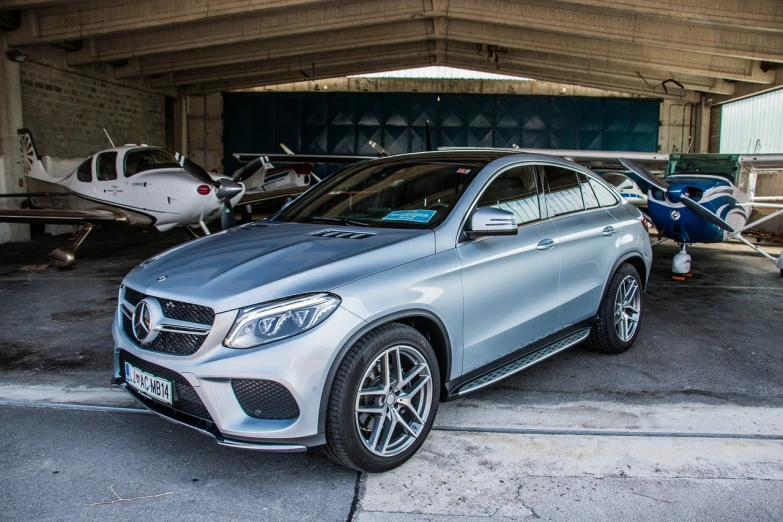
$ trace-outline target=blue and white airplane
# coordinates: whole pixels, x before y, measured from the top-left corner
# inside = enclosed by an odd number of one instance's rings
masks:
[[[704,155],[687,154],[670,156],[666,174],[663,179],[654,176],[644,167],[631,160],[623,159],[618,160],[635,175],[648,184],[648,210],[651,220],[659,231],[661,240],[673,240],[683,248],[673,259],[672,272],[676,277],[690,272],[691,257],[687,252],[687,246],[696,243],[717,243],[735,239],[743,243],[772,261],[783,276],[783,253],[776,258],[749,241],[741,234],[765,221],[783,215],[783,204],[773,203],[783,201],[783,196],[754,197],[758,175],[763,172],[783,173],[783,155],[760,155],[746,156],[710,154]],[[751,222],[751,213],[755,210],[773,211]]]

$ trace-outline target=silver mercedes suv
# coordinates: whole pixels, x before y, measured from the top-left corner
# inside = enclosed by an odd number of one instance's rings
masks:
[[[402,155],[358,163],[318,184],[274,216],[180,245],[149,259],[131,271],[123,281],[113,331],[115,346],[115,379],[140,403],[170,420],[201,430],[224,445],[274,452],[302,452],[322,447],[333,460],[360,471],[381,472],[402,464],[420,448],[432,426],[440,402],[478,390],[583,341],[593,350],[618,354],[630,348],[639,333],[643,294],[652,258],[650,242],[639,212],[592,172],[572,162],[549,156],[482,150],[465,150]]]

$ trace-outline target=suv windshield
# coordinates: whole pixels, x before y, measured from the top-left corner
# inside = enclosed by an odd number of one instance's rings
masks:
[[[130,177],[141,172],[150,170],[174,168],[180,168],[180,166],[172,154],[162,149],[136,149],[128,152],[125,157],[125,176]]]
[[[299,198],[273,218],[277,221],[309,223],[333,223],[346,225],[400,228],[434,228],[446,218],[463,192],[483,165],[426,161],[411,161],[402,163],[373,162],[347,168],[319,184],[306,194]]]

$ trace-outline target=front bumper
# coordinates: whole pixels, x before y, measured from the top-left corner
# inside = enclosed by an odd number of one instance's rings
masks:
[[[236,316],[236,311],[217,314],[211,330],[200,349],[194,354],[185,356],[165,354],[142,349],[123,332],[121,312],[116,313],[113,329],[114,345],[114,377],[139,403],[171,421],[191,427],[214,437],[222,445],[277,452],[299,452],[325,444],[324,434],[319,429],[319,417],[328,374],[340,349],[365,322],[343,308],[339,308],[325,322],[312,330],[291,338],[252,349],[241,350],[227,348],[221,345]],[[288,419],[268,419],[252,417],[245,412],[235,394],[231,381],[241,379],[273,381],[285,387],[298,405],[298,416]],[[147,396],[125,384],[123,359],[133,364],[138,360],[158,367],[167,374],[158,376],[176,382],[174,403],[169,405]],[[177,388],[184,393],[177,397]],[[199,401],[206,411],[198,407]]]

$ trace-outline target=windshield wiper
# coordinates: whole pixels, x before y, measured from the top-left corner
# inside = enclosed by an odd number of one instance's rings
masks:
[[[341,218],[325,217],[321,217],[309,217],[310,221],[314,222],[317,221],[333,223],[337,223],[341,224],[345,226],[353,226],[368,227],[372,225],[366,223],[345,218]]]

